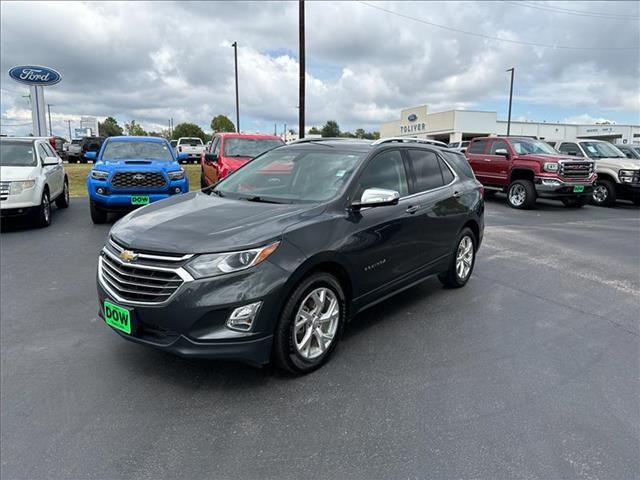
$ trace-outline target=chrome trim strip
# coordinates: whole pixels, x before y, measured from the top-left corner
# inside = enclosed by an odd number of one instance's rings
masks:
[[[188,271],[181,267],[179,268],[169,268],[153,266],[146,265],[135,263],[126,263],[124,262],[106,248],[103,248],[102,251],[110,257],[121,265],[129,265],[133,267],[153,271],[159,271],[175,273],[179,275],[185,282],[189,281],[193,281],[194,279]]]
[[[178,262],[186,260],[193,257],[195,254],[186,254],[180,257],[157,255],[141,253],[138,253],[138,258],[143,259],[162,261],[173,262]],[[121,252],[127,248],[117,244],[110,236],[108,242],[116,251]]]

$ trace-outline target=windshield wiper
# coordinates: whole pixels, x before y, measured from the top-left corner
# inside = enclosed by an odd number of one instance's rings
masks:
[[[239,197],[239,199],[248,201],[253,202],[267,203],[278,204],[285,203],[279,201],[273,200],[269,200],[259,196],[254,196],[250,197]]]
[[[223,193],[216,189],[211,189],[210,192],[220,197],[224,197],[225,195]]]
[[[228,157],[234,158],[241,157],[245,157],[252,158],[252,155],[244,155],[234,154],[232,155],[225,155]]]

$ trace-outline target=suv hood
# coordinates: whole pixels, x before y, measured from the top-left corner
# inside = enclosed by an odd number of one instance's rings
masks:
[[[170,198],[131,212],[115,224],[110,233],[116,239],[132,249],[181,254],[196,253],[211,253],[242,250],[263,244],[282,235],[285,230],[306,218],[318,215],[325,209],[321,206],[308,204],[272,204],[222,198],[198,191]]]
[[[37,177],[37,167],[31,166],[2,166],[0,169],[0,181],[11,181],[24,180]]]

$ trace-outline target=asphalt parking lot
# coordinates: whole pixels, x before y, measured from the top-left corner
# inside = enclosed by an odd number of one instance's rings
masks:
[[[328,478],[625,479],[640,477],[639,341],[640,295],[640,210],[634,207],[566,209],[558,202],[541,202],[537,211],[514,211],[500,198],[487,202],[487,227],[473,277],[463,290],[446,290],[432,279],[360,315],[350,326],[330,363],[306,377],[291,377],[269,368],[261,370],[238,364],[186,360],[123,341],[96,317],[95,262],[110,227],[92,225],[86,199],[73,199],[69,210],[53,211],[53,225],[45,230],[5,226],[0,239],[1,291],[1,475],[3,479]]]

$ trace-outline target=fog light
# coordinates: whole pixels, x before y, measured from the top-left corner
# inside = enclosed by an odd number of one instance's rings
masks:
[[[552,179],[546,180],[548,179],[543,179],[542,182],[543,185],[550,186],[557,186],[561,185],[561,182],[557,180]]]
[[[175,187],[173,190],[175,194],[177,194],[181,192],[181,188],[179,187]]]
[[[233,330],[244,331],[249,331],[252,327],[253,322],[257,314],[262,302],[257,302],[239,307],[233,310],[226,323],[227,327]]]
[[[96,188],[98,189],[96,190],[98,194],[103,195],[105,193],[105,189],[101,187],[98,187],[100,188]]]

